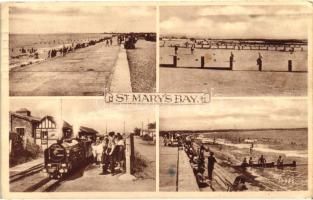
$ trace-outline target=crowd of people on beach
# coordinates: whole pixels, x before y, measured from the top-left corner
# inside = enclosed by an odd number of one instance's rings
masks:
[[[176,46],[182,48],[189,48],[193,46],[195,49],[197,44],[197,48],[206,49],[223,49],[244,50],[268,50],[281,51],[288,52],[292,54],[296,51],[304,51],[304,46],[307,46],[304,44],[281,44],[259,43],[251,43],[233,42],[217,41],[205,40],[207,39],[201,40],[193,38],[189,38],[191,39],[185,39],[185,42],[184,42],[177,40],[178,43],[169,42],[169,47],[174,47]],[[165,47],[167,42],[161,38],[162,44],[160,41],[160,47]],[[170,38],[168,41],[172,41]]]
[[[100,168],[102,168],[102,174],[105,175],[107,174],[116,175],[117,173],[124,172],[125,168],[125,141],[123,137],[120,133],[110,132],[109,132],[107,136],[101,137],[97,137],[95,141],[92,145],[92,150],[94,161],[93,163]]]
[[[17,58],[21,56],[24,56],[25,54],[29,54],[30,57],[35,57],[37,60],[39,55],[38,52],[38,50],[37,49],[32,47],[33,48],[27,48],[21,47],[23,48],[18,48],[18,50],[19,54],[15,56],[11,56],[11,58]],[[14,48],[11,48],[11,52],[13,53],[14,52]]]
[[[73,43],[69,45],[63,45],[63,47],[56,49],[52,49],[48,51],[48,58],[52,58],[57,56],[58,54],[64,56],[68,53],[72,52],[78,49],[85,48],[89,46],[91,46],[101,42],[106,42],[106,46],[111,46],[113,42],[112,41],[112,37],[108,38],[101,38],[97,40],[91,40],[87,42],[79,43]]]
[[[67,53],[73,52],[78,49],[85,48],[89,46],[91,46],[101,42],[106,42],[106,46],[112,46],[113,41],[111,37],[104,37],[106,38],[94,39],[90,40],[87,42],[77,42],[69,44],[65,44],[63,43],[62,47],[53,48],[48,50],[46,56],[44,55],[42,56],[46,59],[55,58],[53,57],[62,56],[66,56]],[[39,50],[33,47],[29,48],[25,48],[23,47],[18,49],[19,54],[15,55],[11,55],[11,58],[18,58],[22,56],[35,57],[35,59],[39,59]],[[14,48],[11,48],[11,52],[14,53]]]

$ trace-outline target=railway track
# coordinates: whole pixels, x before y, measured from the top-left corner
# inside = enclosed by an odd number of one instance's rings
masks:
[[[28,169],[18,173],[10,176],[9,179],[11,180],[8,182],[12,183],[18,181],[27,177],[35,174],[40,172],[43,168],[44,166],[43,162],[42,164],[39,164],[32,167]]]
[[[34,184],[23,191],[26,192],[51,192],[55,191],[56,188],[60,186],[63,181],[63,180],[56,179],[52,179],[48,177],[44,178],[35,184]]]

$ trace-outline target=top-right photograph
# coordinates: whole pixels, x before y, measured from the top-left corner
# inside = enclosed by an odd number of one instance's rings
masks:
[[[311,9],[305,5],[295,5],[233,6],[217,5],[205,6],[200,5],[196,6],[160,6],[159,55],[160,73],[159,92],[207,92],[211,91],[213,96],[218,97],[251,96],[307,96],[308,62],[308,48],[309,26],[311,14]]]

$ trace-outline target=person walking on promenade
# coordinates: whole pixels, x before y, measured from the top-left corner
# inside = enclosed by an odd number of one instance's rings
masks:
[[[193,56],[194,52],[195,44],[192,44],[191,47],[191,53]]]
[[[175,44],[174,49],[175,55],[179,54],[178,53],[178,46],[176,45]]]
[[[212,180],[212,176],[214,168],[214,164],[217,162],[215,156],[214,158],[214,153],[212,152],[210,152],[210,156],[208,158],[208,178],[211,182]]]
[[[233,70],[233,66],[234,56],[233,52],[231,52],[230,59],[230,70]]]
[[[257,60],[257,63],[259,71],[262,71],[262,58],[263,58],[260,52]]]
[[[199,159],[202,159],[204,164],[204,159],[205,159],[204,155],[204,151],[207,151],[204,146],[205,145],[201,144],[199,152]]]

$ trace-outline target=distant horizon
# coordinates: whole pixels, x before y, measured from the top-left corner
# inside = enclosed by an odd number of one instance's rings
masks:
[[[65,32],[49,33],[9,33],[10,36],[10,34],[23,35],[39,35],[44,34],[46,35],[51,34],[49,35],[58,34],[110,34],[127,33],[157,33],[155,32],[146,32],[142,31],[136,32],[131,31],[127,32]]]
[[[262,38],[258,37],[223,37],[218,37],[200,36],[195,36],[179,34],[175,35],[176,34],[162,34],[164,35],[159,35],[159,38],[166,37],[175,37],[175,39],[183,39],[180,37],[185,37],[188,39],[192,38],[199,39],[203,39],[220,40],[303,40],[308,41],[308,38],[280,38],[266,37]]]
[[[254,131],[271,130],[295,130],[304,129],[308,129],[308,127],[301,127],[289,128],[285,128],[281,127],[283,128],[243,128],[245,129],[240,128],[232,129],[233,128],[225,129],[201,129],[197,130],[187,129],[178,129],[164,130],[160,130],[160,132],[171,132],[175,131],[180,132],[186,131],[187,132],[215,132],[232,131]]]

